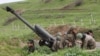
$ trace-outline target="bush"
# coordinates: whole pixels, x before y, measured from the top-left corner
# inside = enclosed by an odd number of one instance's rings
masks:
[[[42,54],[48,54],[52,53],[51,49],[46,46],[41,46],[43,47],[39,47],[37,51],[38,52]]]

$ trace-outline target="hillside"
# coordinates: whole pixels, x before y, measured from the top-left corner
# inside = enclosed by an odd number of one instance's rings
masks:
[[[21,47],[23,47],[26,43],[27,39],[31,38],[38,39],[35,37],[37,37],[31,30],[20,21],[18,20],[16,20],[9,24],[5,26],[3,26],[4,22],[5,22],[10,18],[14,16],[10,13],[9,13],[2,9],[3,8],[6,6],[9,6],[15,9],[15,10],[19,10],[24,11],[22,14],[22,15],[31,25],[38,24],[44,27],[54,26],[63,25],[75,25],[85,28],[93,29],[96,41],[100,41],[100,37],[99,39],[100,33],[100,28],[99,30],[100,24],[100,18],[99,20],[100,16],[99,17],[100,13],[100,1],[98,0],[83,0],[82,4],[78,6],[77,6],[74,4],[72,4],[76,2],[73,0],[52,0],[48,2],[45,2],[45,0],[25,0],[27,1],[23,2],[12,3],[0,5],[0,16],[1,14],[0,19],[0,47],[1,53],[0,51],[0,56],[21,56],[21,50],[22,52]],[[62,51],[59,56],[62,54],[69,51],[62,50]],[[59,50],[57,53],[52,53],[55,55],[60,52]],[[87,54],[84,53],[80,53],[84,55],[83,56]],[[42,54],[40,52],[38,56]],[[31,56],[35,54],[31,54],[30,56]],[[73,48],[71,51],[74,50]],[[96,52],[99,53],[99,51]],[[38,52],[34,53],[37,54],[37,53]],[[45,54],[42,55],[45,56]]]

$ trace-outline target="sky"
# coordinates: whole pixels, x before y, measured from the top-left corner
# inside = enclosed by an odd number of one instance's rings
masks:
[[[9,3],[14,2],[23,1],[25,0],[0,0],[0,4]]]

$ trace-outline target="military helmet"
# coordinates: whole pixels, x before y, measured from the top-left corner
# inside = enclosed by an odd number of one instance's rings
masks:
[[[83,38],[83,34],[81,33],[77,33],[76,37],[79,38]]]

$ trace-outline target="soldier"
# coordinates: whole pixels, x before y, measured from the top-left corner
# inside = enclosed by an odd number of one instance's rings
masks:
[[[66,40],[68,40],[70,45],[70,47],[74,47],[76,44],[75,45],[76,36],[77,32],[78,34],[78,28],[74,27],[71,27],[67,33],[66,36]]]
[[[29,39],[27,45],[28,43],[28,54],[29,54],[35,51],[34,41],[31,39]]]
[[[91,36],[87,34],[78,33],[77,36],[77,38],[81,40],[82,42],[81,48],[84,49],[82,48],[89,49],[95,49],[96,45],[95,39]]]
[[[85,33],[93,37],[94,39],[93,32],[92,30],[91,30],[89,30]]]
[[[72,46],[76,43],[72,43],[74,42],[74,36],[71,34],[67,34],[67,39],[65,40],[66,42],[67,47],[74,47]]]
[[[56,37],[56,39],[53,44],[51,48],[52,51],[57,51],[59,49],[63,49],[66,45],[68,42],[69,41],[65,40],[62,36],[62,33],[60,32],[58,32],[55,37]]]
[[[62,33],[60,32],[58,32],[55,37],[56,39],[52,45],[51,50],[53,51],[57,51],[58,49],[62,49],[63,48],[62,41],[62,37],[61,39]]]
[[[56,48],[61,49],[63,48],[62,42],[63,40],[61,36],[62,36],[62,33],[60,32],[58,32],[56,36],[56,42],[58,47]]]

